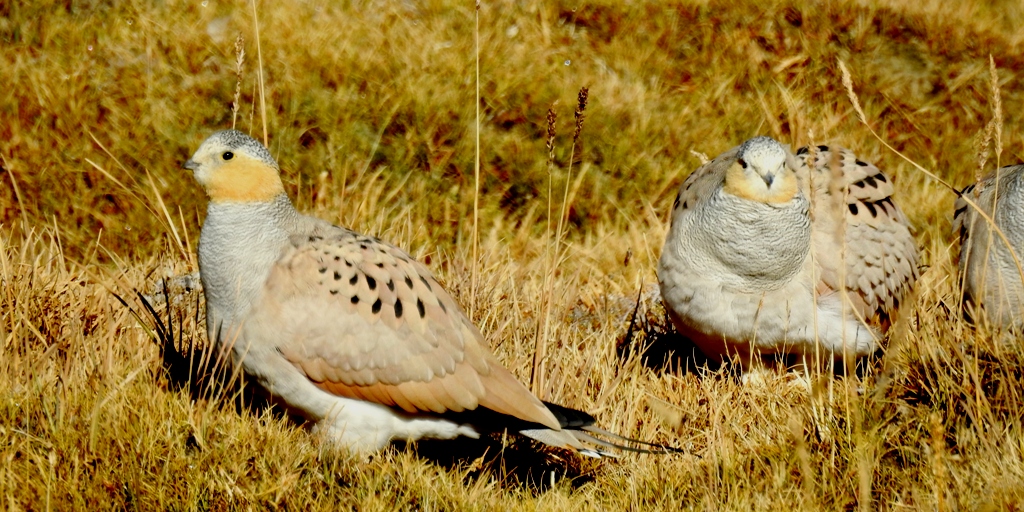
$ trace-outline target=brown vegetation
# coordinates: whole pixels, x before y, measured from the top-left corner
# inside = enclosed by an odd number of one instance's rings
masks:
[[[0,2],[0,491],[11,509],[226,509],[230,508],[489,509],[1016,509],[1024,502],[1024,346],[1000,345],[962,322],[950,249],[953,194],[884,147],[883,141],[958,188],[976,179],[979,141],[993,115],[989,57],[997,69],[1002,105],[1001,155],[989,143],[986,170],[1024,158],[1024,7],[1017,1],[918,2],[914,7],[894,0],[633,2],[493,2],[480,8],[480,142],[479,250],[473,251],[475,127],[474,9],[467,2],[268,2],[257,5],[267,110],[260,112],[252,4],[210,1],[102,2]],[[238,126],[260,137],[265,113],[271,151],[282,164],[289,193],[300,209],[395,242],[425,260],[469,310],[504,363],[528,382],[539,337],[544,349],[537,389],[543,398],[590,411],[612,431],[686,447],[690,456],[636,456],[596,462],[558,453],[531,458],[533,446],[499,438],[454,461],[428,446],[391,448],[368,461],[350,461],[278,413],[225,400],[200,400],[169,385],[147,327],[113,297],[151,289],[161,277],[193,271],[204,197],[181,164],[209,132],[231,126],[235,81],[234,41],[240,31],[247,41]],[[795,145],[830,141],[850,147],[895,177],[899,201],[915,226],[925,265],[915,302],[904,306],[909,322],[865,379],[812,376],[808,385],[771,371],[743,385],[726,372],[701,369],[681,344],[664,353],[642,352],[647,343],[673,338],[657,309],[624,345],[633,297],[652,285],[672,199],[687,173],[700,163],[690,151],[714,155],[758,133]],[[194,301],[173,304],[183,339],[202,342]],[[837,60],[844,60],[876,140],[858,119],[841,80]],[[572,144],[577,91],[589,86],[586,120],[577,144]],[[560,252],[551,251],[561,210],[567,218]],[[558,118],[550,159],[547,124],[549,107]],[[530,478],[512,469],[527,462],[543,462]]]

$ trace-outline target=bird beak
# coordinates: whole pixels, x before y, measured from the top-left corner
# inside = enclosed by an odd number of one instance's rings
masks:
[[[190,170],[194,172],[200,166],[194,160],[190,159],[183,164],[183,168],[186,169]]]
[[[762,176],[763,181],[767,184],[765,185],[770,188],[774,180],[774,175],[772,174],[766,174]]]

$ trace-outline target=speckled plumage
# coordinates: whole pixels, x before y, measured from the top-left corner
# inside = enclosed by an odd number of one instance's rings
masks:
[[[334,441],[354,452],[374,451],[393,439],[476,437],[479,430],[451,415],[483,408],[508,417],[508,425],[522,425],[520,432],[546,443],[592,455],[608,453],[592,446],[614,447],[590,436],[587,432],[602,433],[587,414],[540,402],[493,357],[479,331],[426,267],[396,246],[296,212],[282,189],[277,164],[259,143],[236,130],[212,134],[187,163],[211,199],[200,237],[199,262],[206,300],[209,335],[251,376],[281,404],[312,421]],[[568,415],[581,424],[569,429],[560,419]]]
[[[825,147],[803,148],[793,155],[774,139],[759,136],[723,154],[696,170],[684,183],[674,205],[672,221],[658,269],[663,301],[677,329],[717,361],[734,355],[743,364],[758,355],[785,353],[840,357],[845,352],[859,357],[873,352],[917,276],[917,250],[903,214],[891,201],[892,183],[875,167],[859,160],[846,149]]]
[[[1024,325],[1024,281],[1014,255],[1020,260],[1024,255],[1024,165],[1001,167],[976,183],[965,188],[955,204],[954,227],[960,237],[959,269],[963,284],[964,300],[969,312],[976,316],[978,312],[971,309],[982,306],[986,317],[996,328],[1020,328]],[[1009,242],[1010,246],[992,230],[990,223],[963,198],[968,198],[990,216]]]

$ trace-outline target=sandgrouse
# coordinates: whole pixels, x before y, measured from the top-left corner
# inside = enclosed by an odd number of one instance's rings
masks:
[[[746,366],[758,356],[782,354],[818,356],[823,359],[872,354],[918,275],[917,250],[905,217],[892,200],[892,182],[875,166],[857,159],[848,149],[824,146],[800,149],[796,155],[772,138],[759,135],[730,150],[695,170],[682,186],[674,204],[671,223],[657,272],[664,304],[677,329],[717,362],[727,358]]]
[[[591,415],[540,401],[492,356],[480,332],[424,265],[393,245],[297,212],[285,193],[276,161],[262,144],[237,130],[212,133],[185,164],[210,197],[199,245],[200,274],[206,299],[208,333],[224,352],[278,402],[311,421],[332,440],[355,454],[375,451],[394,439],[477,437],[481,416],[547,444],[594,455],[610,454],[609,448],[633,449],[594,438],[590,432],[630,441],[596,428]]]
[[[997,328],[1021,328],[1024,317],[1024,279],[1018,264],[1024,256],[1024,164],[1000,168],[974,184],[965,188],[955,204],[954,227],[959,233],[960,243],[959,269],[963,284],[963,293],[968,312],[977,318],[979,306],[983,308],[985,317]],[[1006,241],[993,231],[989,222],[964,200],[965,195],[991,218],[1005,237]]]

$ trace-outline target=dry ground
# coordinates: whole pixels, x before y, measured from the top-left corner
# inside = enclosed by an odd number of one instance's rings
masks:
[[[0,496],[9,509],[509,509],[513,510],[786,509],[1020,509],[1024,500],[1023,347],[999,344],[964,325],[958,313],[950,221],[954,194],[883,146],[884,141],[958,188],[973,180],[980,166],[978,144],[997,104],[989,83],[989,56],[997,69],[1002,118],[984,169],[1024,158],[1024,5],[1015,0],[798,2],[793,0],[657,2],[486,1],[480,11],[480,121],[475,120],[474,11],[471,2],[267,2],[257,5],[267,110],[258,108],[256,35],[251,4],[215,0],[0,2]],[[596,462],[557,452],[534,457],[529,443],[492,439],[453,456],[448,445],[391,448],[368,461],[349,461],[279,414],[227,400],[197,400],[168,381],[146,327],[113,297],[151,288],[159,277],[195,271],[194,247],[203,213],[202,194],[180,165],[210,131],[230,127],[235,81],[234,39],[246,35],[239,127],[262,135],[262,117],[298,208],[393,241],[426,260],[473,315],[502,361],[528,383],[537,345],[546,353],[536,387],[544,398],[591,411],[613,431],[685,447],[688,456],[638,456]],[[653,281],[674,191],[698,162],[691,150],[713,155],[761,132],[789,143],[834,142],[848,146],[892,175],[924,254],[917,300],[904,306],[909,323],[863,380],[813,376],[811,392],[778,372],[742,386],[727,372],[701,369],[653,309],[643,330],[627,341],[629,301]],[[479,251],[472,251],[475,127],[481,128]],[[181,339],[202,342],[194,301],[172,307]],[[847,63],[876,140],[858,120],[841,82],[836,60]],[[574,98],[582,85],[591,91],[580,146],[571,151]],[[564,256],[556,266],[547,258],[561,207],[566,209]],[[549,164],[545,118],[550,107],[558,116],[553,158]]]

